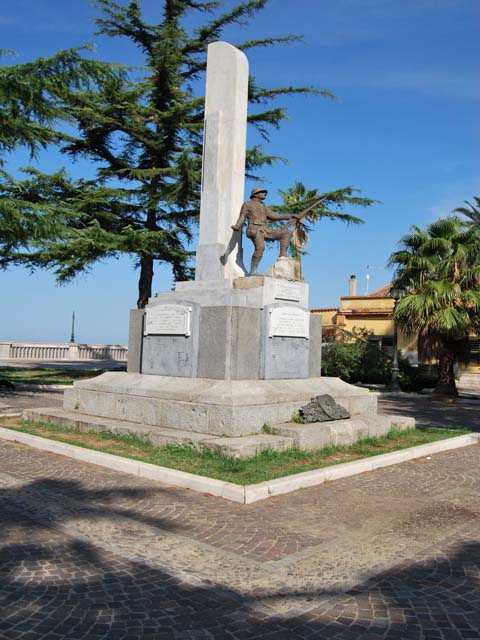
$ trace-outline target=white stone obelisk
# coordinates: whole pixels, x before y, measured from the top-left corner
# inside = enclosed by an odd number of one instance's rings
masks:
[[[248,87],[248,62],[246,56],[232,45],[224,42],[215,42],[208,46],[205,110],[205,121],[199,239],[196,255],[196,281],[208,281],[229,280],[246,275],[242,260],[241,241],[241,232],[233,232],[230,226],[236,222],[243,201],[245,169]]]

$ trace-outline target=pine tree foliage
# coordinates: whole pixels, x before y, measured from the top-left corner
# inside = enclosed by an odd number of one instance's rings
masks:
[[[41,178],[40,173],[35,179],[35,184],[33,190],[31,180],[27,179],[20,181],[14,179],[6,172],[1,169],[0,174],[1,193],[0,202],[0,268],[8,266],[12,262],[22,263],[22,258],[15,253],[20,247],[36,243],[56,235],[69,220],[69,214],[68,207],[60,204],[55,208],[50,207],[48,202],[51,198],[55,189],[55,183],[63,182],[64,178],[63,171],[55,175],[49,175],[44,186],[47,194],[46,202],[39,197],[38,188]]]
[[[29,150],[31,158],[37,157],[39,151],[53,144],[58,144],[65,139],[64,125],[74,125],[75,121],[69,112],[65,99],[70,93],[89,90],[105,82],[124,75],[124,69],[119,65],[99,62],[83,57],[88,47],[65,50],[49,58],[41,58],[31,63],[0,67],[0,166],[4,166],[4,156],[21,145]],[[48,176],[29,168],[25,171],[28,176],[24,181],[16,180],[2,168],[0,175],[0,267],[8,265],[11,261],[23,262],[15,252],[18,248],[39,242],[43,239],[55,238],[63,227],[71,221],[71,211],[62,200],[66,183],[66,174],[62,171]],[[1,52],[5,55],[12,52]]]
[[[59,142],[64,136],[62,130],[56,127],[61,123],[74,123],[74,118],[69,114],[65,99],[70,92],[86,90],[113,77],[123,75],[123,66],[100,62],[86,58],[82,55],[90,48],[86,46],[63,51],[48,58],[40,58],[30,63],[0,67],[0,164],[3,155],[21,145],[28,148],[33,158],[41,148],[46,148],[48,144]],[[0,51],[4,58],[14,52]]]
[[[59,281],[65,282],[88,269],[97,261],[126,253],[133,255],[140,270],[138,306],[143,307],[151,296],[154,261],[169,263],[177,280],[191,277],[189,244],[198,219],[203,127],[203,98],[197,88],[206,68],[207,45],[219,39],[225,27],[249,22],[266,4],[268,0],[247,0],[221,13],[221,3],[204,0],[164,0],[161,20],[153,25],[144,20],[140,0],[131,0],[125,5],[109,0],[96,0],[101,15],[97,20],[98,34],[126,39],[135,45],[143,57],[143,67],[129,70],[80,58],[78,49],[63,53],[45,63],[45,70],[30,87],[29,80],[44,63],[38,60],[30,66],[4,67],[0,81],[0,90],[7,126],[0,141],[0,149],[8,150],[19,144],[27,145],[33,154],[40,147],[55,143],[71,160],[83,158],[94,162],[96,179],[75,181],[62,171],[48,176],[30,168],[24,181],[15,181],[3,173],[0,183],[0,194],[6,203],[2,210],[10,209],[12,229],[16,220],[23,230],[16,243],[4,242],[0,250],[0,267],[16,262],[54,270]],[[249,88],[249,99],[252,106],[249,121],[265,140],[286,116],[285,109],[274,102],[279,98],[299,93],[332,96],[328,91],[317,91],[307,87],[261,88],[252,77]],[[247,151],[247,175],[254,177],[262,167],[279,159],[265,153],[260,144]],[[288,35],[237,43],[242,50],[297,41],[298,36]],[[196,14],[203,15],[201,26],[191,31],[185,27],[186,19]],[[29,235],[29,220],[39,219],[44,232]],[[58,213],[56,235],[48,235],[48,223]]]

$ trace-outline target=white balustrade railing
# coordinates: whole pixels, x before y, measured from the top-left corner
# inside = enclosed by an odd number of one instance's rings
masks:
[[[45,343],[23,342],[5,342],[0,342],[0,359],[37,360],[104,360],[127,361],[128,355],[128,345],[92,344],[68,343]]]

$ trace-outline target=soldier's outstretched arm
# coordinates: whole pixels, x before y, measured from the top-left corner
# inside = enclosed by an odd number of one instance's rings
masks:
[[[269,219],[276,220],[289,220],[293,218],[297,217],[296,214],[279,214],[275,212],[268,208],[267,212],[267,216]]]

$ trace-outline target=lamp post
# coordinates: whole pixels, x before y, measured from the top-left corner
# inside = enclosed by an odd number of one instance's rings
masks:
[[[394,299],[393,316],[393,348],[392,367],[391,378],[389,387],[389,391],[396,392],[400,391],[400,386],[398,380],[399,367],[398,362],[398,340],[397,342],[398,326],[395,314],[397,304],[403,292],[399,288],[392,287],[391,294]]]
[[[72,315],[71,334],[70,343],[74,343],[75,341],[74,331],[75,325],[75,313],[73,310]]]

